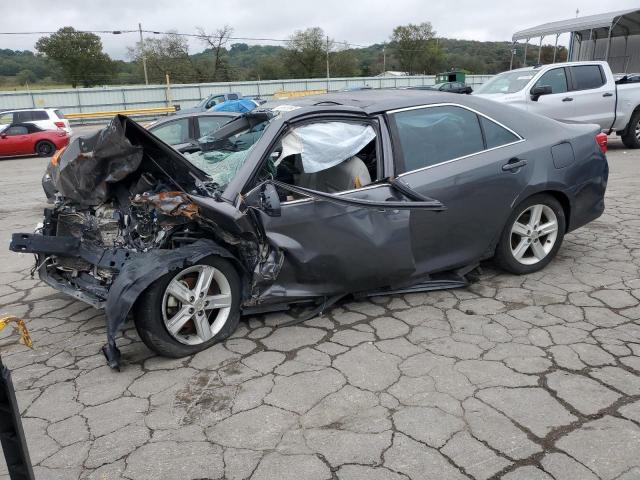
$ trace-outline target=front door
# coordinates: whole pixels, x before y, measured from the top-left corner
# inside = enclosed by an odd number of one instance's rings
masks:
[[[261,211],[259,215],[270,243],[284,252],[284,262],[280,274],[268,294],[278,296],[301,297],[329,295],[339,293],[368,291],[405,282],[415,273],[416,267],[411,242],[411,216],[414,209],[423,211],[426,216],[442,209],[438,201],[410,200],[388,183],[382,183],[341,194],[330,195],[344,203],[337,203],[331,198],[311,198],[282,203],[280,217],[270,216]],[[371,204],[366,206],[347,203],[354,200],[365,200]]]
[[[274,149],[265,157],[266,167],[273,158],[279,157],[272,168],[265,168],[279,189],[281,216],[274,216],[257,210],[269,244],[283,252],[284,259],[279,276],[263,297],[305,297],[374,290],[406,281],[415,273],[415,263],[411,243],[411,212],[415,209],[426,210],[425,214],[437,214],[432,210],[442,210],[440,202],[416,196],[383,177],[381,140],[374,121],[350,118],[343,120],[334,116],[328,118],[320,117],[295,124],[276,138]]]
[[[569,86],[566,69],[562,67],[547,70],[535,83],[533,88],[541,86],[551,86],[552,94],[543,95],[534,100],[530,96],[527,103],[529,111],[558,120],[570,120],[574,117],[575,109],[575,104],[572,96],[569,91]]]
[[[0,141],[0,151],[2,155],[23,155],[33,153],[33,149],[30,141],[29,140],[28,131],[27,127],[20,125],[11,125],[2,131]]]

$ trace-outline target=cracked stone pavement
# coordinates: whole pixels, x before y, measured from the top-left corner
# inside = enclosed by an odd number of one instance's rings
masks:
[[[189,358],[173,360],[152,356],[129,325],[119,342],[125,360],[121,374],[109,370],[99,350],[105,340],[104,315],[29,278],[30,259],[6,251],[10,231],[32,228],[40,219],[42,195],[39,180],[46,159],[3,160],[0,164],[2,230],[0,234],[0,312],[25,317],[34,341],[34,350],[2,341],[2,357],[12,371],[37,479],[345,479],[400,480],[415,479],[632,480],[640,477],[640,151],[627,151],[612,137],[609,156],[611,171],[605,216],[568,236],[556,260],[542,272],[517,278],[485,266],[481,280],[467,289],[386,297],[343,304],[303,325],[277,328],[291,318],[286,313],[247,318],[229,341]],[[8,478],[2,465],[0,478]]]

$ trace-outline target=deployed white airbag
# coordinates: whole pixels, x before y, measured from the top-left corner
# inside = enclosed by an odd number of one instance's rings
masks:
[[[304,173],[315,173],[332,167],[355,155],[376,137],[374,129],[369,125],[341,122],[324,122],[306,125],[296,128],[285,136],[282,141],[283,150],[280,159],[296,154],[300,154]]]

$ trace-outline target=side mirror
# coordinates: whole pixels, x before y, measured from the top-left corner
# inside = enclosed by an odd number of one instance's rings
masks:
[[[279,196],[275,186],[271,183],[265,182],[249,192],[245,198],[245,204],[248,206],[260,209],[266,214],[273,217],[277,217],[281,216],[281,206]]]
[[[4,139],[7,138],[7,134],[5,133],[1,133],[0,135],[0,139]]]
[[[532,88],[530,92],[532,101],[538,101],[539,97],[543,95],[547,95],[552,94],[552,87],[549,85],[544,85],[540,86],[537,86]]]

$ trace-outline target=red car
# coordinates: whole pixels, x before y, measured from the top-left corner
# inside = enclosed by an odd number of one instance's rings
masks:
[[[30,155],[35,154],[39,156],[51,156],[55,151],[68,145],[70,138],[65,130],[43,130],[33,124],[21,123],[13,123],[0,130],[0,157],[5,156]]]

